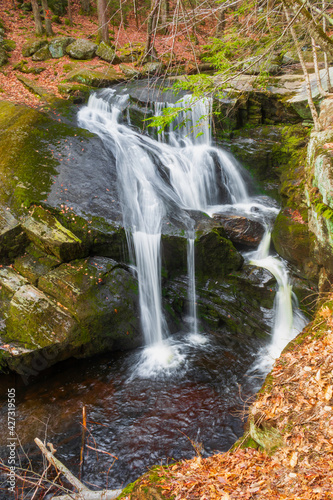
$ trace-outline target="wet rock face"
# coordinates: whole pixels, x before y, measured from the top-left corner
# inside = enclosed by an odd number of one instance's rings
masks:
[[[260,222],[241,216],[217,214],[212,215],[216,221],[222,225],[228,237],[234,244],[238,244],[250,247],[257,247],[259,244],[264,234],[265,230],[264,226]]]
[[[198,317],[203,329],[207,329],[219,337],[219,341],[225,341],[227,346],[245,345],[249,336],[263,338],[270,334],[270,328],[269,324],[273,316],[272,310],[277,287],[276,280],[268,270],[251,265],[245,265],[241,270],[233,272],[221,279],[216,276],[200,282],[197,287],[197,299]],[[181,324],[188,313],[189,307],[187,296],[187,280],[185,275],[165,282],[163,292],[164,300],[169,306],[168,310],[172,310],[175,328]]]
[[[290,262],[305,274],[309,278],[315,279],[318,272],[318,267],[315,262],[314,255],[315,239],[313,233],[310,232],[307,224],[298,222],[292,218],[293,210],[286,209],[277,216],[272,233],[272,240],[277,251],[282,257]]]

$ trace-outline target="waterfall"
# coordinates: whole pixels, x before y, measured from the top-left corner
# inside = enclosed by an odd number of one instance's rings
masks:
[[[187,251],[188,278],[189,328],[192,334],[198,335],[198,324],[196,303],[194,222],[186,210],[197,210],[213,213],[231,207],[234,212],[243,214],[253,210],[265,219],[271,217],[277,210],[249,197],[246,187],[236,163],[229,154],[212,145],[210,124],[211,100],[207,98],[194,102],[191,96],[186,96],[176,103],[155,103],[155,114],[162,115],[164,107],[177,107],[180,111],[178,118],[155,139],[149,136],[139,134],[123,121],[123,116],[129,116],[127,109],[129,96],[125,94],[117,95],[114,90],[109,89],[90,96],[88,105],[80,110],[78,120],[80,125],[99,135],[110,152],[116,159],[118,188],[130,255],[138,276],[141,322],[146,344],[161,359],[164,367],[172,362],[173,354],[162,349],[168,335],[166,322],[163,314],[161,295],[161,234],[163,221],[171,216],[182,224],[188,236]],[[267,231],[258,249],[251,257],[253,263],[268,269],[274,274],[279,286],[275,304],[275,318],[271,354],[275,357],[293,333],[293,297],[286,269],[282,261],[269,255],[270,235]]]
[[[265,372],[269,371],[274,361],[281,353],[284,347],[294,338],[297,333],[303,329],[306,324],[306,319],[298,309],[298,302],[289,281],[287,269],[285,264],[278,256],[269,255],[271,236],[271,231],[267,228],[263,238],[257,250],[248,254],[247,256],[251,264],[264,268],[270,271],[276,279],[278,287],[274,303],[274,318],[272,330],[272,339],[269,345],[259,357],[259,362],[256,363],[255,368]]]

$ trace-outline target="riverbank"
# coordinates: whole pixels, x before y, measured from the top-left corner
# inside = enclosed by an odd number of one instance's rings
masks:
[[[333,469],[333,406],[332,387],[333,357],[333,294],[327,294],[314,319],[297,338],[289,344],[275,364],[256,400],[250,407],[244,401],[244,415],[247,419],[246,430],[243,437],[236,443],[231,451],[203,459],[199,455],[192,460],[187,460],[168,467],[156,467],[133,484],[127,487],[119,498],[134,500],[152,499],[203,499],[298,499],[327,500],[332,499]]]

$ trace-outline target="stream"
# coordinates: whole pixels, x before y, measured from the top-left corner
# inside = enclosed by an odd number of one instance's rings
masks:
[[[204,456],[228,450],[242,433],[244,412],[281,350],[305,325],[307,320],[300,311],[289,281],[286,263],[270,251],[270,230],[280,207],[266,196],[250,195],[243,171],[228,153],[213,145],[210,123],[211,101],[207,98],[193,103],[191,96],[184,96],[180,102],[156,102],[152,105],[155,115],[161,115],[165,107],[177,106],[183,109],[175,122],[164,131],[141,134],[131,125],[128,113],[129,97],[125,90],[106,89],[91,96],[87,105],[80,110],[78,116],[79,125],[98,135],[116,160],[117,180],[132,270],[138,279],[141,326],[145,339],[145,347],[131,352],[109,354],[86,360],[64,362],[42,374],[30,387],[24,387],[18,380],[17,399],[17,431],[23,448],[18,451],[22,464],[26,464],[23,449],[37,469],[42,466],[41,455],[32,441],[37,436],[52,442],[57,449],[57,456],[77,475],[82,431],[82,407],[86,406],[88,425],[87,445],[83,479],[89,484],[101,488],[120,488],[134,480],[152,466],[194,456],[198,450]],[[194,211],[215,214],[239,214],[262,222],[267,230],[257,250],[242,252],[246,262],[267,269],[276,279],[278,287],[274,304],[273,320],[268,321],[272,334],[269,342],[251,337],[234,351],[202,326],[197,309],[197,287],[195,275],[195,223],[190,214]],[[171,335],[163,309],[162,288],[161,235],[170,221],[185,232],[187,239],[187,274],[184,278],[188,311],[180,331]],[[3,425],[7,414],[1,409],[0,420]],[[6,446],[2,436],[0,446]]]

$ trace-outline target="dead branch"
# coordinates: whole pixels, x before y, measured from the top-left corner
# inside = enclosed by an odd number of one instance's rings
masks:
[[[54,452],[56,451],[51,443],[47,443],[50,449],[50,452],[46,447],[38,438],[35,438],[35,442],[49,462],[66,477],[67,481],[79,491],[76,493],[54,497],[54,500],[112,500],[117,498],[120,494],[122,490],[105,490],[93,491],[89,489],[71,473],[68,468],[54,456]]]

